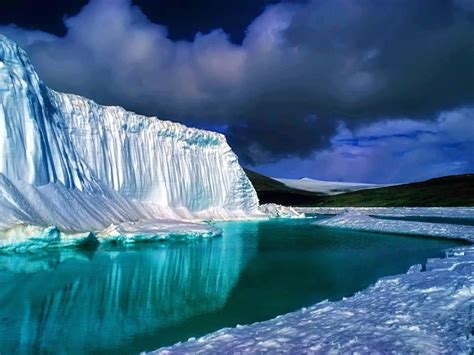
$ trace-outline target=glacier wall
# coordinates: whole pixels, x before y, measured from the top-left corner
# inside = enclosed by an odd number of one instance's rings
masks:
[[[0,212],[4,212],[0,225],[11,225],[17,223],[52,224],[71,229],[102,228],[111,223],[153,218],[191,219],[196,218],[225,218],[258,213],[258,200],[256,193],[223,135],[186,127],[180,124],[135,114],[118,107],[106,107],[79,96],[54,92],[39,79],[25,52],[5,36],[0,35]]]
[[[78,96],[50,92],[51,101],[62,110],[57,114],[53,115],[58,123],[62,121],[75,150],[101,181],[106,181],[109,186],[118,191],[126,197],[156,203],[162,206],[186,207],[193,211],[198,211],[212,207],[224,207],[230,210],[243,209],[247,210],[255,207],[255,195],[252,187],[239,165],[237,158],[228,145],[223,135],[201,130],[188,128],[180,124],[137,115],[126,111],[119,107],[104,107]]]

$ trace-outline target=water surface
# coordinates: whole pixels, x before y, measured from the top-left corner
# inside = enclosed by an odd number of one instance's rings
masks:
[[[442,250],[460,245],[457,241],[315,228],[311,223],[314,219],[300,220],[278,220],[259,222],[230,222],[218,224],[224,231],[222,237],[184,242],[149,243],[127,248],[101,246],[96,250],[65,249],[26,255],[0,255],[0,354],[16,353],[59,352],[77,353],[92,352],[135,353],[171,344],[227,327],[264,320],[313,304],[325,299],[336,300],[360,290],[384,276],[406,272],[411,265],[426,262],[426,258],[443,256]]]

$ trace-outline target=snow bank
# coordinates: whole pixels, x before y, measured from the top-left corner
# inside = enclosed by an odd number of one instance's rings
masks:
[[[343,228],[348,229],[388,233],[400,233],[414,235],[425,235],[429,236],[472,240],[474,243],[474,226],[460,225],[456,225],[441,223],[437,223],[417,222],[379,219],[371,217],[361,212],[353,211],[348,211],[333,217],[313,223],[320,227]]]
[[[295,207],[295,210],[301,213],[338,214],[344,212],[358,212],[367,215],[372,215],[392,217],[403,217],[407,216],[428,217],[462,218],[474,219],[474,207]]]
[[[134,114],[119,107],[105,107],[79,96],[59,93],[49,89],[39,78],[23,50],[4,36],[0,35],[0,228],[4,229],[20,224],[57,226],[62,230],[101,230],[112,224],[134,221],[168,219],[188,220],[214,218],[225,219],[260,214],[256,193],[223,135],[186,127],[180,124]]]

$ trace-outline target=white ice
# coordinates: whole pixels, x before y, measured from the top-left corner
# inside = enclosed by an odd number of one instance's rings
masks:
[[[262,204],[259,208],[262,213],[269,218],[304,218],[304,213],[298,212],[295,208],[287,206],[277,205],[279,204],[268,203],[270,204]]]
[[[344,212],[353,212],[362,213],[368,215],[374,215],[394,217],[414,216],[421,217],[428,217],[463,218],[474,219],[474,207],[294,207],[295,210],[301,213],[337,214]]]
[[[319,227],[342,228],[355,230],[381,232],[386,233],[400,233],[414,235],[423,235],[439,237],[462,239],[470,239],[474,234],[474,226],[464,225],[456,225],[445,223],[414,222],[410,221],[378,219],[365,214],[359,211],[349,210],[348,212],[344,212],[333,217],[314,223]]]

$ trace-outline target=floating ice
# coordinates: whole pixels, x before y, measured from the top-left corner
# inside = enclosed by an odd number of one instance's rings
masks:
[[[266,215],[267,216],[273,218],[287,218],[300,217],[298,218],[304,217],[304,214],[296,211],[293,207],[289,207],[276,204],[268,203],[270,204],[264,204],[260,206],[260,211]]]

